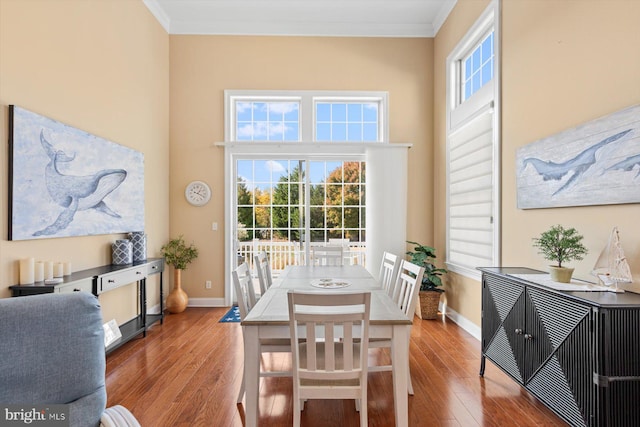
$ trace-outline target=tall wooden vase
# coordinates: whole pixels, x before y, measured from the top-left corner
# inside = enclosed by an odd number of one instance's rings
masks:
[[[166,302],[166,306],[167,310],[171,313],[180,313],[186,309],[188,302],[188,295],[182,290],[181,285],[181,269],[174,269],[174,287],[168,296]]]

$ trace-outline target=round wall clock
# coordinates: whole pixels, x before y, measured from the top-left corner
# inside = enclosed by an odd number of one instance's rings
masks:
[[[206,204],[210,200],[211,196],[211,190],[209,186],[204,182],[200,181],[193,181],[186,186],[185,193],[186,200],[191,204],[195,206],[202,206]]]

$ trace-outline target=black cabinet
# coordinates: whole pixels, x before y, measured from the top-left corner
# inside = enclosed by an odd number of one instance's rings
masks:
[[[640,329],[640,295],[631,293],[617,294],[606,292],[565,292],[557,291],[508,275],[521,273],[534,274],[543,272],[520,268],[482,268],[482,357],[480,375],[484,374],[485,357],[489,359],[543,402],[571,425],[578,426],[640,425],[640,406],[636,403],[640,393],[640,345],[636,335]]]

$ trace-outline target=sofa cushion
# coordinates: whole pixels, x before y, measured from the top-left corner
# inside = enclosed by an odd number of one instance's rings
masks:
[[[0,299],[0,388],[0,403],[29,404],[56,403],[70,404],[70,425],[87,426],[97,425],[106,405],[105,372],[105,354],[101,311],[97,297],[85,292],[77,292],[68,294],[45,294],[16,298]]]

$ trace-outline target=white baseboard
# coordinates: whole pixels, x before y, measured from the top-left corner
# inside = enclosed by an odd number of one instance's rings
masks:
[[[224,307],[228,306],[225,303],[224,298],[189,298],[188,307]]]
[[[149,308],[147,308],[147,313],[150,314],[159,314],[160,312],[160,305],[158,304],[155,305]]]
[[[458,313],[454,310],[447,306],[446,307],[440,302],[440,311],[445,313],[446,316],[459,326],[470,334],[479,341],[481,340],[481,328],[471,321]]]

